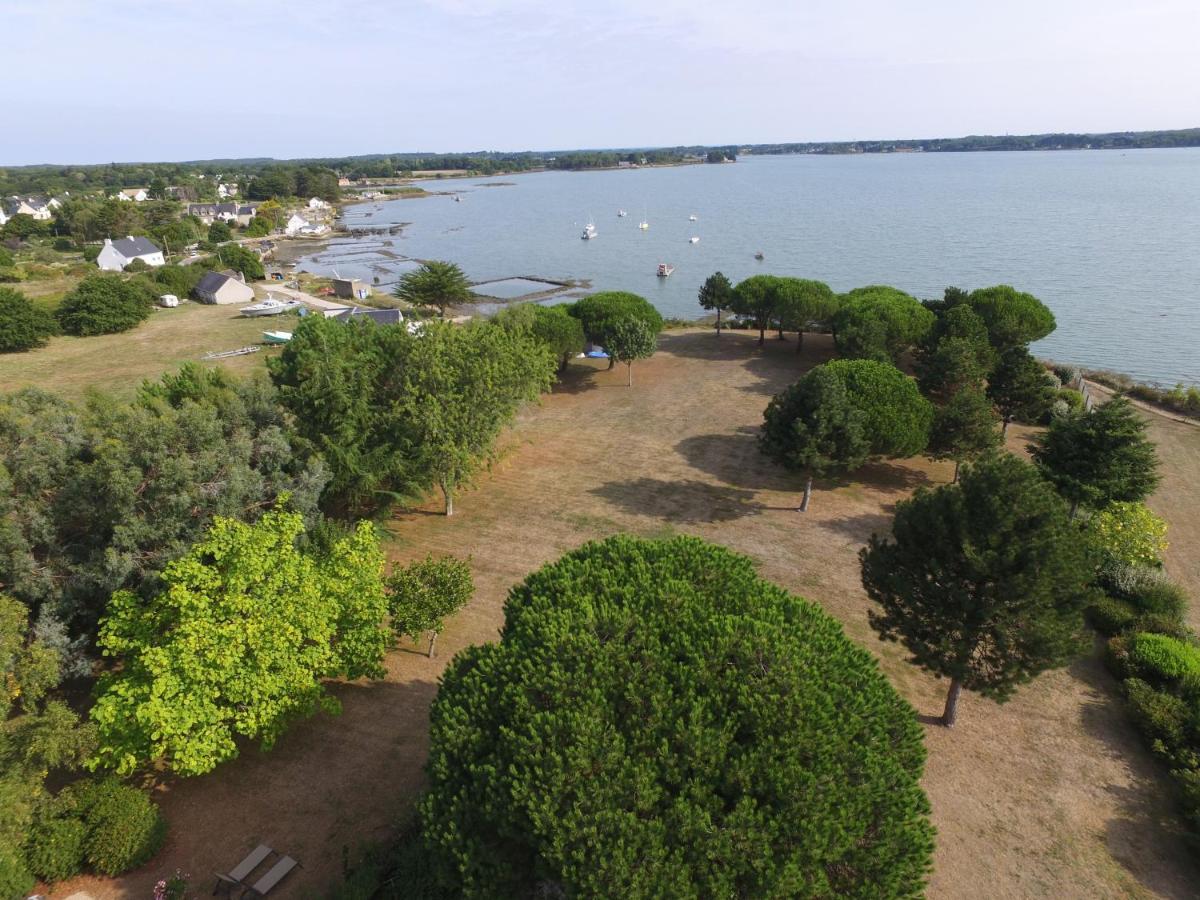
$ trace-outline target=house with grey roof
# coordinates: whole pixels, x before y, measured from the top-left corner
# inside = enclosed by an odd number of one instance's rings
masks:
[[[229,272],[208,272],[200,280],[194,290],[194,294],[199,301],[206,303],[224,305],[251,302],[254,298],[254,290],[237,275]]]
[[[405,321],[401,311],[397,309],[373,309],[357,307],[352,307],[333,314],[327,317],[340,321],[369,320],[382,325],[400,324]]]
[[[162,250],[146,237],[129,236],[117,240],[105,239],[104,244],[95,262],[102,271],[122,271],[136,259],[140,259],[149,266],[155,267],[164,265],[165,261]]]

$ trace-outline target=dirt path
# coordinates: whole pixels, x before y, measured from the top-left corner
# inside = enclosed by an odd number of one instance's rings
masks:
[[[768,397],[831,352],[824,338],[808,337],[804,355],[773,339],[760,351],[747,333],[668,332],[655,358],[635,365],[633,388],[624,387],[625,373],[583,363],[573,365],[566,384],[520,417],[503,459],[460,499],[455,518],[437,516],[437,501],[391,520],[392,556],[405,560],[430,552],[470,555],[478,589],[474,601],[448,625],[435,661],[404,649],[390,655],[385,682],[339,687],[345,714],[300,723],[267,755],[252,748],[211,775],[174,784],[160,798],[172,828],[167,847],[153,865],[118,881],[78,880],[53,896],[85,888],[97,898],[146,898],[155,879],[178,868],[198,876],[232,865],[260,840],[296,857],[305,865],[273,897],[319,896],[339,876],[343,850],[386,835],[420,791],[427,744],[427,711],[444,663],[464,646],[497,638],[506,591],[532,569],[589,539],[623,530],[651,536],[688,531],[753,556],[765,576],[819,602],[877,656],[891,679],[922,713],[939,713],[945,686],[907,664],[895,646],[882,646],[869,631],[855,555],[872,531],[887,529],[894,504],[919,485],[949,481],[951,466],[925,461],[870,466],[845,485],[818,484],[809,514],[795,513],[798,483],[762,459],[754,438]],[[1166,800],[1172,790],[1162,770],[1141,745],[1115,698],[1114,684],[1094,656],[1030,684],[1004,707],[966,694],[955,731],[929,727],[926,779],[939,836],[930,897],[1047,898],[1194,897],[1200,879]],[[1010,444],[1018,450],[1025,435],[1014,428]],[[1179,551],[1198,555],[1194,539]]]

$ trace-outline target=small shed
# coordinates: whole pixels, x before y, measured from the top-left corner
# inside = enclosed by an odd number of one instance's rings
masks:
[[[332,284],[335,296],[343,299],[362,300],[371,296],[371,288],[363,282],[357,279],[333,279]]]

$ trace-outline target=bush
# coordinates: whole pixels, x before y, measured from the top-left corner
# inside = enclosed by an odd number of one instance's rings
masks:
[[[35,882],[34,878],[26,868],[23,860],[13,851],[0,845],[0,897],[9,898],[25,897]]]
[[[1078,391],[1068,388],[1060,388],[1056,393],[1056,401],[1062,401],[1067,407],[1070,414],[1076,414],[1085,411],[1085,401],[1083,395]]]
[[[1186,703],[1175,695],[1156,689],[1146,682],[1136,678],[1129,678],[1123,686],[1135,725],[1152,742],[1162,742],[1163,748],[1169,751],[1179,746],[1184,741],[1189,715]]]
[[[75,246],[72,240],[66,237],[57,237],[53,243],[53,249],[59,252],[70,252],[74,250]]]
[[[1129,629],[1136,633],[1147,633],[1165,635],[1186,643],[1192,638],[1192,632],[1180,619],[1166,615],[1155,613],[1146,613],[1137,616],[1135,620],[1130,624]]]
[[[392,629],[398,636],[406,635],[416,639],[424,632],[433,632],[428,653],[432,658],[437,634],[442,630],[445,616],[449,615],[465,604],[475,591],[468,563],[451,556],[435,558],[430,555],[403,568],[397,567],[386,581]]]
[[[1073,385],[1080,376],[1082,371],[1077,367],[1068,365],[1056,364],[1052,366],[1052,370],[1062,385]]]
[[[42,307],[36,305],[22,294],[14,289],[0,287],[0,353],[24,351],[44,346],[58,330],[56,321],[51,313]]]
[[[1128,595],[1129,602],[1143,612],[1167,617],[1180,622],[1187,610],[1188,600],[1186,593],[1182,587],[1166,579],[1165,575],[1158,580],[1145,583],[1137,590]]]
[[[1085,532],[1100,555],[1104,566],[1127,565],[1158,566],[1167,547],[1166,536],[1167,524],[1142,503],[1118,501],[1111,503],[1089,517],[1085,525]]]
[[[152,800],[143,791],[110,779],[89,784],[81,798],[83,820],[88,832],[85,847],[87,860],[98,871],[106,875],[115,876],[143,864],[155,855],[161,847],[166,835],[166,824]]]
[[[47,882],[63,881],[81,872],[84,862],[87,827],[80,819],[71,817],[50,817],[35,824],[31,829],[27,845],[26,856],[30,870],[39,878]]]
[[[1097,631],[1107,636],[1114,636],[1126,630],[1137,619],[1137,611],[1126,601],[1111,597],[1099,597],[1087,609],[1088,620]]]
[[[1188,676],[1200,676],[1200,649],[1179,639],[1164,634],[1148,633],[1135,633],[1128,643],[1128,664],[1130,672],[1135,676],[1162,683],[1176,683]]]
[[[63,299],[55,314],[63,331],[71,335],[84,336],[122,332],[134,327],[150,315],[156,298],[153,293],[138,283],[127,281],[115,273],[88,276]]]

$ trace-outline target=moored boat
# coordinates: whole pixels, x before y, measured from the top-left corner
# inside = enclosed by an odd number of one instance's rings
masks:
[[[657,272],[656,273],[658,277],[668,277],[675,271],[675,266],[667,263],[660,263],[657,268]]]
[[[264,331],[262,334],[264,343],[273,345],[286,344],[292,339],[292,332],[284,331]]]
[[[593,239],[598,234],[594,224],[589,221],[584,227],[581,236],[582,240],[588,240]]]
[[[699,243],[701,237],[697,236],[693,236],[689,238],[689,244],[694,244]]]

